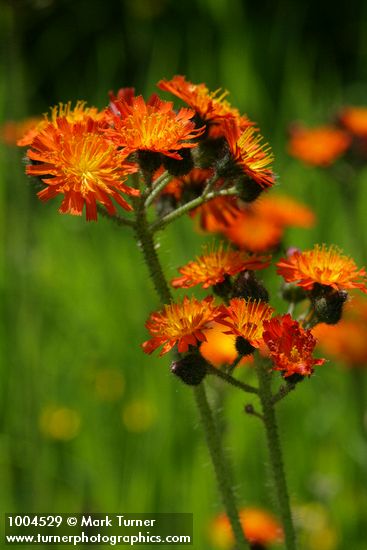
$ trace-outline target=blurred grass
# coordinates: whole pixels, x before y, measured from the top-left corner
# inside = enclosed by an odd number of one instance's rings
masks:
[[[144,356],[139,345],[147,336],[142,323],[158,304],[143,263],[128,231],[120,231],[103,220],[95,224],[56,214],[56,203],[39,204],[24,174],[20,152],[2,146],[0,162],[0,219],[4,236],[1,286],[4,308],[1,338],[4,359],[1,368],[0,501],[2,511],[194,512],[196,548],[209,548],[205,526],[221,508],[189,389],[170,377],[167,360]],[[314,208],[319,222],[313,230],[289,230],[286,244],[307,247],[316,242],[335,242],[362,262],[358,235],[351,231],[340,194],[330,174],[304,166],[288,157],[285,150],[286,128],[296,118],[311,124],[325,121],[334,108],[351,98],[357,100],[366,92],[366,42],[363,24],[352,36],[359,46],[353,58],[354,75],[336,60],[319,59],[322,42],[305,41],[310,14],[307,7],[278,2],[272,12],[272,20],[260,21],[247,1],[201,0],[180,5],[164,0],[111,3],[109,15],[96,4],[82,17],[87,2],[4,2],[0,17],[3,42],[1,57],[7,84],[0,78],[0,110],[2,121],[45,111],[51,103],[81,98],[101,106],[107,102],[107,90],[132,85],[149,94],[159,79],[183,72],[193,81],[204,81],[213,89],[224,87],[231,91],[230,101],[256,120],[274,150],[280,188]],[[353,398],[346,370],[330,362],[279,407],[290,492],[295,505],[321,501],[338,536],[337,549],[365,550],[366,494],[366,444],[357,430]],[[274,498],[265,474],[267,463],[264,440],[256,420],[243,415],[243,396],[229,394],[222,414],[226,421],[225,447],[233,453],[239,500],[244,505],[274,506]],[[196,253],[205,237],[194,234],[190,220],[184,219],[161,236],[160,254],[169,276]],[[56,417],[57,430],[63,417],[63,440],[53,438],[39,420],[49,410],[67,409],[72,415]],[[360,229],[365,231],[367,171],[358,184]],[[121,377],[121,393],[112,394],[117,378],[109,379],[111,371]],[[210,397],[215,400],[219,388],[213,384]],[[107,390],[98,391],[97,378]],[[317,548],[309,543],[304,550]],[[251,377],[245,370],[240,376]]]

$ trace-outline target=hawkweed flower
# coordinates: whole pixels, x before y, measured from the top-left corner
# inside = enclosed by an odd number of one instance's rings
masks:
[[[209,126],[209,137],[214,138],[218,138],[223,136],[222,121],[228,118],[233,118],[242,130],[252,124],[249,120],[246,115],[241,115],[237,108],[232,107],[226,99],[228,92],[219,89],[211,93],[204,83],[194,84],[186,80],[184,76],[176,75],[170,80],[164,80],[159,81],[158,86],[161,90],[169,92],[182,100],[194,110],[198,118]]]
[[[321,365],[326,361],[323,359],[317,359],[313,358],[313,352],[316,345],[316,340],[310,330],[303,329],[299,323],[291,318],[292,317],[288,314],[282,316],[278,316],[264,322],[264,329],[263,338],[269,350],[271,358],[273,362],[273,369],[281,371],[285,378],[295,375],[298,375],[302,377],[309,376],[314,372],[314,366]]]
[[[318,126],[320,127],[310,128],[294,127],[291,132],[291,136],[288,146],[288,150],[289,154],[307,164],[315,166],[329,166],[347,150],[351,142],[350,136],[343,130],[329,126]]]
[[[366,282],[366,272],[364,268],[358,269],[353,259],[345,255],[335,246],[315,245],[314,249],[305,252],[295,251],[287,258],[281,258],[277,264],[277,273],[283,277],[286,282],[293,282],[306,290],[313,290],[315,284],[330,287],[337,291],[349,289],[360,289],[362,292],[367,293]]]
[[[60,118],[65,118],[70,123],[82,122],[91,119],[97,122],[103,126],[107,121],[105,111],[100,111],[94,107],[87,107],[85,101],[77,101],[76,105],[72,108],[70,100],[69,102],[65,104],[61,103],[51,108],[50,114],[46,113],[42,119],[40,119],[38,123],[25,132],[23,136],[17,142],[17,146],[27,146],[31,145],[35,137],[41,132],[50,124],[53,124],[56,128],[58,125],[57,120]]]
[[[216,319],[217,322],[222,324],[228,329],[223,331],[226,334],[232,334],[236,336],[236,348],[239,354],[246,355],[253,352],[255,348],[259,348],[262,342],[263,326],[264,321],[270,319],[273,309],[266,303],[260,301],[250,300],[246,300],[239,298],[232,298],[228,306],[223,305],[219,307],[219,314]]]
[[[239,517],[246,538],[250,545],[250,549],[265,550],[271,545],[283,542],[283,530],[278,520],[270,513],[264,509],[252,507],[247,507],[239,510]],[[232,549],[235,542],[229,520],[225,514],[219,514],[212,522],[210,526],[210,539],[214,548],[226,550]]]
[[[236,177],[243,175],[258,186],[256,195],[256,186],[246,187],[246,181],[240,181],[242,189],[242,194],[246,196],[239,195],[244,200],[250,202],[254,199],[261,190],[271,187],[275,182],[275,176],[270,167],[273,160],[273,156],[268,146],[262,144],[262,137],[254,127],[248,127],[243,133],[235,120],[228,119],[224,121],[223,125],[224,129],[224,135],[228,143],[230,158],[219,162],[224,165],[221,168],[224,177],[227,174]],[[251,196],[247,197],[246,192],[247,190]]]
[[[179,269],[182,276],[173,279],[171,283],[174,288],[189,288],[200,284],[205,288],[222,283],[227,277],[241,272],[245,270],[254,270],[266,268],[269,264],[269,258],[252,256],[242,251],[237,251],[229,248],[225,248],[221,242],[218,247],[206,247],[203,254]]]
[[[120,151],[102,135],[97,122],[90,119],[77,123],[71,123],[65,118],[58,118],[55,124],[50,124],[34,138],[31,148],[27,152],[27,157],[33,162],[25,168],[28,175],[40,177],[47,187],[38,193],[39,199],[46,201],[58,195],[65,196],[58,212],[81,216],[85,205],[87,220],[97,220],[97,202],[101,203],[106,208],[110,215],[116,215],[116,209],[112,202],[113,198],[124,210],[132,210],[131,205],[122,197],[120,192],[130,196],[139,196],[139,191],[128,186],[124,182],[128,174],[136,169],[132,164],[127,162],[124,154]]]
[[[145,152],[158,154],[181,160],[180,150],[195,147],[196,143],[191,140],[198,138],[203,133],[204,129],[195,127],[195,123],[191,120],[194,115],[194,111],[183,107],[177,113],[173,109],[173,103],[164,101],[153,95],[146,103],[141,95],[133,98],[129,104],[122,98],[113,102],[112,113],[118,112],[113,117],[113,127],[105,131],[108,136],[118,147],[123,147],[126,155],[137,152]],[[162,162],[158,162],[157,168]]]
[[[149,340],[144,342],[142,346],[145,353],[149,354],[162,345],[161,355],[168,353],[176,344],[180,353],[188,352],[189,346],[195,347],[206,340],[204,331],[215,318],[218,313],[218,309],[213,302],[214,298],[210,296],[201,301],[193,297],[191,298],[185,297],[182,302],[165,305],[162,311],[152,313],[145,326],[153,337]]]

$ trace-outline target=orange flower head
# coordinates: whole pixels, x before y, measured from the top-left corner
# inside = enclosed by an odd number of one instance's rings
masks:
[[[293,128],[288,147],[289,154],[307,164],[317,166],[329,166],[348,149],[351,140],[347,133],[342,130],[329,126],[322,126],[309,129],[300,127]]]
[[[137,196],[140,192],[122,183],[128,174],[136,169],[130,163],[126,162],[124,155],[113,146],[101,133],[97,122],[90,119],[77,123],[70,123],[65,117],[57,119],[56,125],[51,123],[33,139],[31,148],[27,152],[28,159],[36,162],[28,165],[25,172],[29,175],[40,176],[47,187],[38,193],[39,199],[46,201],[60,194],[65,196],[59,210],[62,213],[68,213],[74,215],[81,215],[85,204],[87,220],[97,220],[97,201],[105,206],[110,214],[114,215],[116,211],[111,199],[115,200],[125,210],[133,209],[120,194],[121,192],[130,196]]]
[[[267,251],[278,246],[281,240],[283,234],[283,230],[281,226],[270,219],[266,217],[260,216],[250,207],[239,212],[237,216],[232,219],[232,223],[228,224],[222,231],[225,236],[233,243],[241,249],[256,253]]]
[[[257,545],[264,548],[270,545],[283,542],[283,531],[281,525],[273,515],[266,511],[260,508],[250,507],[246,507],[239,511],[240,521],[246,538],[251,545]],[[224,550],[232,548],[235,543],[229,520],[225,514],[220,514],[215,518],[210,527],[210,538],[215,548],[219,548]]]
[[[303,376],[310,376],[314,371],[313,367],[316,365],[321,365],[326,361],[323,359],[314,359],[312,355],[316,344],[316,340],[313,336],[310,330],[304,330],[297,321],[293,320],[289,314],[281,316],[278,316],[268,321],[264,321],[264,329],[263,338],[270,352],[270,356],[273,361],[273,369],[282,371],[285,378],[295,374]]]
[[[232,334],[236,336],[241,337],[248,341],[254,348],[259,348],[262,341],[263,327],[263,323],[271,317],[273,310],[267,303],[253,300],[246,300],[239,298],[232,298],[228,307],[223,305],[219,307],[219,314],[215,321],[226,326],[229,330],[223,332],[226,334]]]
[[[51,108],[50,114],[44,114],[44,118],[39,120],[39,122],[27,131],[17,142],[17,146],[27,146],[31,145],[35,137],[47,127],[50,123],[57,127],[57,120],[60,118],[65,118],[71,123],[82,122],[90,118],[102,125],[105,121],[105,111],[100,112],[94,107],[86,107],[86,101],[78,101],[73,109],[70,101],[65,104],[61,103]]]
[[[356,136],[360,138],[367,138],[367,107],[354,107],[350,106],[343,109],[339,116],[339,120],[346,129]]]
[[[197,208],[190,211],[190,216],[193,217],[198,216],[201,229],[207,232],[214,233],[223,232],[230,226],[235,223],[240,212],[240,207],[237,198],[232,196],[220,196],[206,202]]]
[[[269,265],[269,258],[252,256],[241,251],[237,251],[229,248],[225,248],[221,242],[217,249],[206,247],[203,254],[179,269],[182,276],[173,279],[171,283],[174,288],[189,288],[201,284],[203,288],[207,288],[213,285],[223,282],[227,276],[231,276],[246,270],[252,270],[263,269]]]
[[[150,354],[160,346],[163,346],[160,355],[167,353],[177,344],[179,353],[183,353],[187,352],[190,346],[196,346],[201,342],[206,341],[204,331],[214,319],[218,312],[216,307],[213,303],[213,297],[210,296],[199,302],[195,297],[190,298],[185,297],[183,302],[166,305],[162,311],[152,313],[145,326],[150,332],[153,337],[142,345],[144,352]]]
[[[256,129],[252,127],[248,127],[243,133],[234,119],[228,119],[223,122],[224,135],[228,143],[229,149],[234,161],[244,174],[254,181],[262,188],[267,188],[272,186],[275,182],[275,176],[269,166],[273,160],[273,156],[269,147],[265,146],[261,143],[263,139],[261,135],[257,133]]]
[[[296,227],[309,228],[313,226],[315,222],[315,216],[311,209],[288,196],[284,195],[277,195],[272,194],[261,196],[251,207],[253,212],[258,216],[268,220],[282,228],[291,226]]]
[[[287,258],[282,258],[277,264],[277,273],[283,277],[286,282],[293,282],[306,290],[312,290],[316,282],[317,283],[324,286],[328,286],[338,291],[356,288],[367,294],[366,281],[366,273],[365,269],[358,269],[353,259],[342,254],[340,250],[335,246],[316,245],[313,249],[305,252],[295,251]]]
[[[232,107],[229,102],[225,99],[229,92],[224,92],[220,89],[211,93],[205,84],[194,84],[186,80],[184,76],[176,75],[170,81],[162,80],[157,84],[160,89],[171,93],[182,100],[194,110],[200,118],[210,126],[209,133],[211,138],[223,137],[223,132],[222,123],[224,119],[229,118],[235,119],[242,130],[253,124],[249,120],[246,115],[240,115],[238,109]]]
[[[190,140],[196,139],[204,132],[204,128],[196,128],[195,123],[191,120],[195,112],[184,107],[176,113],[173,109],[173,103],[160,100],[157,96],[153,95],[146,104],[142,96],[132,97],[130,103],[123,99],[114,101],[112,110],[114,127],[105,131],[108,137],[116,143],[119,147],[123,147],[126,155],[138,151],[147,151],[155,153],[159,153],[178,160],[183,160],[178,151],[181,149],[194,147],[198,144]],[[113,114],[118,111],[118,115]]]
[[[206,341],[201,344],[200,349],[200,354],[210,363],[216,367],[219,368],[224,365],[231,365],[239,355],[235,346],[236,338],[234,335],[223,334],[223,325],[216,322],[210,324],[208,329],[204,330]],[[241,366],[253,361],[253,357],[250,354],[242,358],[239,364]]]

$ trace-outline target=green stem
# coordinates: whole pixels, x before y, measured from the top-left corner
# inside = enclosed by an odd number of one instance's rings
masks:
[[[233,196],[237,194],[237,192],[234,188],[215,192],[210,192],[205,195],[204,194],[192,200],[181,206],[172,212],[159,219],[151,224],[150,228],[153,233],[161,229],[184,214],[206,202],[214,198],[221,196]]]
[[[242,382],[238,380],[230,375],[216,368],[209,364],[207,366],[208,373],[209,373],[220,378],[233,386],[237,387],[241,389],[246,392],[256,394],[258,393],[258,389],[250,385]]]
[[[169,182],[172,177],[168,172],[169,171],[166,171],[154,181],[154,186],[151,192],[148,196],[145,202],[145,207],[147,208],[154,200],[160,193]]]
[[[221,445],[209,405],[206,399],[203,383],[193,389],[201,420],[205,433],[206,439],[212,461],[225,510],[231,524],[236,543],[239,550],[247,548],[239,518],[238,512],[234,495],[230,480],[231,478]],[[155,288],[163,304],[171,302],[171,293],[166,280],[155,248],[153,236],[148,224],[144,202],[144,198],[140,197],[135,203],[136,222],[135,227],[136,235]]]
[[[205,433],[207,443],[211,457],[218,485],[226,512],[228,518],[237,544],[236,549],[240,550],[249,547],[245,539],[239,518],[228,469],[218,433],[214,421],[211,410],[208,403],[204,384],[194,387],[194,395],[200,414]]]
[[[138,244],[142,252],[156,291],[163,305],[170,303],[172,297],[157,254],[153,237],[148,225],[144,203],[144,198],[142,197],[136,201],[135,206],[136,221],[135,230]]]
[[[295,533],[292,519],[286,480],[276,418],[271,387],[271,375],[266,364],[259,360],[256,365],[259,382],[259,395],[261,402],[263,412],[263,416],[271,465],[280,513],[283,525],[285,538],[285,546],[286,550],[296,550],[296,546]]]

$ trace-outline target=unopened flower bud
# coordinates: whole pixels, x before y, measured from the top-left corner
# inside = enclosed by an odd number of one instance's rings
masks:
[[[225,141],[224,138],[219,138],[217,139],[205,139],[199,142],[199,146],[194,149],[193,153],[195,156],[195,163],[198,167],[203,168],[210,168],[214,165],[218,158],[223,157],[225,145]]]
[[[246,203],[250,203],[256,200],[259,196],[262,193],[263,189],[257,182],[245,175],[243,175],[236,180],[235,184],[238,194],[239,198]]]
[[[236,351],[237,351],[239,355],[244,356],[250,355],[254,352],[256,348],[246,339],[239,335],[236,339],[235,343]]]
[[[194,163],[192,158],[190,149],[184,148],[179,151],[179,155],[183,158],[181,160],[175,159],[164,155],[163,164],[166,169],[171,175],[175,177],[179,177],[187,174],[194,168]]]
[[[171,367],[171,372],[180,378],[185,384],[194,386],[200,384],[204,378],[207,372],[207,362],[202,356],[197,353],[191,353],[187,355],[176,361],[172,362]]]
[[[147,173],[151,175],[161,166],[162,162],[162,154],[145,150],[139,150],[137,153],[137,161],[142,171]]]
[[[328,324],[335,324],[339,322],[342,316],[343,306],[348,297],[347,291],[338,291],[329,286],[315,284],[310,295],[312,304],[316,315],[319,322],[322,322]]]
[[[213,292],[218,296],[224,299],[228,299],[231,294],[232,288],[232,283],[230,278],[227,274],[223,281],[214,285],[213,286]]]
[[[238,275],[233,285],[232,297],[237,298],[242,298],[246,300],[250,299],[255,300],[259,300],[265,302],[269,302],[269,295],[267,290],[256,278],[253,271],[245,270]]]

